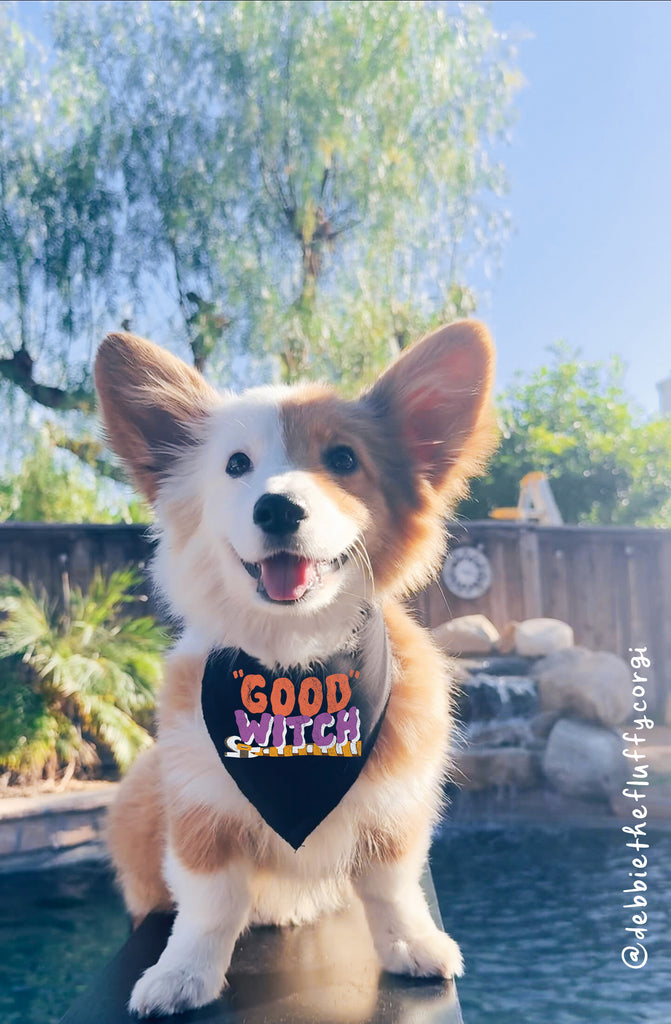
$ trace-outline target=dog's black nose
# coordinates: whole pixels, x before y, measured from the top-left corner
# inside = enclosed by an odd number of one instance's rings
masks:
[[[282,534],[296,532],[301,521],[306,518],[307,512],[303,507],[285,495],[266,493],[257,500],[253,512],[253,522],[268,534]]]

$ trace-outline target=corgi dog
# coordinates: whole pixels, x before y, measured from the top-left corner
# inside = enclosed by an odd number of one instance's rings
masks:
[[[484,325],[462,320],[437,330],[405,350],[357,400],[345,400],[326,385],[262,386],[237,395],[216,393],[198,372],[151,342],[126,334],[109,334],[98,351],[95,373],[106,437],[155,511],[157,546],[152,573],[172,615],[182,622],[182,633],[168,659],[155,746],[140,756],[123,781],[107,827],[109,847],[128,910],[137,923],[152,910],[176,908],[175,922],[164,952],[135,984],[128,1008],[137,1015],[170,1014],[207,1004],[221,993],[237,937],[251,924],[298,925],[360,897],[381,967],[398,974],[449,979],[463,972],[458,944],[433,923],[419,882],[450,767],[451,689],[449,664],[401,602],[437,574],[444,554],[446,517],[493,450],[495,431],[491,405],[494,348]]]

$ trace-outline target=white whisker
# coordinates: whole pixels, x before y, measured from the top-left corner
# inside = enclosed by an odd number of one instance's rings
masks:
[[[366,599],[368,599],[367,581],[370,579],[371,587],[372,591],[371,596],[372,601],[375,597],[375,580],[371,562],[362,537],[357,537],[352,550],[357,552],[360,557],[357,559],[357,563],[362,570],[364,577],[364,583],[366,587]]]

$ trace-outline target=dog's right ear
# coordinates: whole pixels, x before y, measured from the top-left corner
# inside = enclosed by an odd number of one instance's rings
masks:
[[[124,332],[107,335],[98,351],[95,364],[95,382],[100,401],[103,422],[110,445],[126,464],[136,485],[151,503],[155,500],[159,483],[180,450],[195,443],[197,425],[217,403],[217,394],[205,381],[199,372],[165,350],[146,340]]]

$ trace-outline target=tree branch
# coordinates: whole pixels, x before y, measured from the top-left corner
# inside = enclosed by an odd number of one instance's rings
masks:
[[[34,361],[23,346],[8,358],[0,359],[0,376],[17,386],[34,401],[43,406],[61,411],[77,410],[87,413],[93,413],[96,408],[95,394],[92,388],[83,384],[77,386],[70,390],[45,385],[35,381],[33,374]]]
[[[69,451],[75,455],[85,464],[101,475],[125,484],[129,482],[128,476],[121,467],[116,465],[104,455],[104,445],[92,438],[73,439],[53,424],[49,424],[49,436],[58,447]]]

